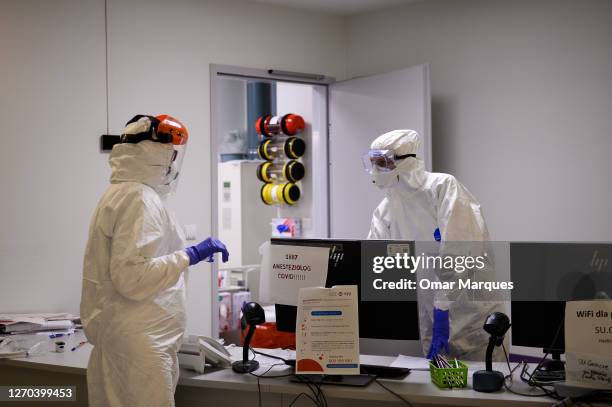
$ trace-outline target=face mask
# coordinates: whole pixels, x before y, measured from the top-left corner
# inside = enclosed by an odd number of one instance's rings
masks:
[[[395,170],[382,172],[383,171],[374,171],[371,176],[374,184],[378,187],[382,189],[386,189],[395,187],[399,181],[399,177],[397,169],[393,169]]]

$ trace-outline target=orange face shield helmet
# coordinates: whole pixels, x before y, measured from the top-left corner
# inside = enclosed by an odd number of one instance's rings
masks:
[[[150,124],[146,129],[141,129],[141,131],[136,133],[127,133],[121,135],[121,143],[137,143],[146,140],[163,143],[170,143],[176,146],[186,146],[188,139],[188,132],[186,127],[177,119],[168,115],[151,116],[147,115],[137,115],[125,124],[126,126],[139,121],[144,118],[147,118]]]
[[[188,140],[188,132],[186,127],[178,120],[170,115],[165,114],[156,116],[156,118],[159,122],[156,129],[156,136],[158,137],[160,142],[171,143],[174,145],[185,145]]]

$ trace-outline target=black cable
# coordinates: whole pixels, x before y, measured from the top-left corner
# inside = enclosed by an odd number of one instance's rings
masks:
[[[383,384],[377,379],[373,380],[380,386],[387,391],[403,402],[410,407],[414,407],[411,403],[402,396],[389,388]]]
[[[316,405],[321,407],[325,407],[325,404],[322,402],[321,397],[321,392],[320,385],[319,383],[318,387],[316,383],[306,383],[307,386],[313,395],[314,398],[316,402]],[[317,391],[314,390],[316,389]]]
[[[511,393],[522,396],[527,397],[544,397],[549,396],[553,397],[548,393],[552,393],[544,388],[539,388],[544,392],[541,394],[530,394],[520,393],[513,390],[511,388],[507,383],[508,379],[510,379],[510,382],[513,383],[513,374],[516,369],[522,364],[520,363],[513,369],[511,368],[508,354],[503,343],[502,342],[502,346],[507,364],[509,371],[508,375],[504,376],[503,383],[504,388]],[[520,375],[521,380],[527,366],[523,361],[523,368]]]
[[[552,391],[545,388],[543,384],[536,382],[533,377],[536,373],[541,367],[550,353],[551,352],[546,352],[535,368],[533,370],[526,381],[523,375],[526,369],[527,365],[525,365],[522,372],[520,376],[521,380],[525,382],[532,387],[536,387],[542,391],[547,396],[557,400],[563,400],[564,398],[559,395],[555,390]],[[562,320],[559,324],[551,344],[548,349],[552,349],[557,341],[559,335],[564,321]],[[511,392],[518,394],[508,388],[504,379],[504,387]]]
[[[509,386],[508,387],[507,380],[512,377],[510,376],[512,375],[508,375],[504,377],[504,379],[503,384],[505,389],[511,393],[522,396],[527,397],[546,397],[549,395],[545,392],[540,394],[530,394],[522,393],[515,391]]]
[[[301,396],[305,396],[309,398],[313,403],[313,404],[318,405],[316,401],[309,394],[302,392],[295,397],[288,406],[288,407],[292,407],[297,401]]]
[[[325,407],[327,407],[327,400],[322,388],[322,384],[323,384],[322,382],[317,385],[316,386],[318,390],[318,394],[319,394],[322,401],[322,405]]]
[[[262,397],[260,383],[260,379],[261,378],[257,377],[258,396],[258,399],[259,407],[263,407],[262,402]]]
[[[300,381],[298,382],[305,384],[310,390],[314,397],[314,401],[316,406],[321,407],[327,407],[327,401],[321,386],[322,386],[323,382],[316,383],[305,376],[299,375],[294,376]],[[313,388],[314,385],[314,389]]]
[[[255,377],[260,378],[266,379],[267,378],[277,378],[288,377],[293,375],[293,373],[284,374],[280,375],[266,375],[271,369],[277,366],[283,366],[286,364],[282,363],[278,363],[270,366],[269,367],[265,372],[259,375],[252,372],[249,372],[249,374]]]
[[[322,407],[327,407],[327,401],[324,393],[322,388],[323,382],[319,382],[319,383],[314,384],[314,386],[317,390],[316,396],[317,400],[319,400]]]
[[[262,406],[261,389],[260,378],[267,378],[284,377],[289,376],[292,374],[287,375],[283,375],[267,376],[266,375],[270,370],[276,366],[283,366],[284,364],[285,363],[281,363],[277,364],[274,364],[270,366],[269,367],[265,372],[260,375],[256,374],[252,372],[249,372],[249,374],[256,377],[257,379],[258,395],[258,399],[259,407],[264,407]]]
[[[502,347],[506,360],[510,375],[512,374],[514,370],[512,369],[510,365],[509,358],[507,351],[506,351],[504,343],[502,341]],[[518,368],[518,365],[517,366]],[[516,370],[516,367],[515,368]]]
[[[556,392],[557,391],[553,392],[538,384],[533,382],[529,383],[529,380],[523,377],[528,366],[527,364],[523,362],[523,368],[520,374],[521,380],[527,383],[532,387],[536,387],[542,391],[542,394],[530,394],[520,393],[513,390],[506,384],[508,378],[512,379],[512,375],[508,375],[504,377],[504,381],[503,383],[505,388],[511,393],[527,397],[543,397],[547,396],[557,400],[561,400],[564,398],[559,396]]]
[[[533,376],[540,368],[546,359],[550,352],[546,352],[543,358],[541,359],[536,367],[531,374],[527,383],[531,385],[531,381]],[[561,330],[562,325],[563,327],[564,320],[562,320],[559,324],[553,340],[551,344],[548,349],[553,349],[554,344],[556,343]]]
[[[264,353],[256,350],[251,347],[250,349],[253,353],[257,354],[271,358],[283,361],[286,365],[288,361],[288,360],[281,357],[269,354]]]
[[[541,390],[548,396],[553,398],[557,400],[562,400],[563,398],[555,391],[557,390],[552,391],[545,388],[545,386],[552,386],[552,383],[543,384],[537,382],[532,379],[533,373],[531,374],[529,378],[525,379],[523,376],[526,369],[527,369],[526,363],[523,370],[521,373],[521,380],[526,383],[531,387],[535,387]]]

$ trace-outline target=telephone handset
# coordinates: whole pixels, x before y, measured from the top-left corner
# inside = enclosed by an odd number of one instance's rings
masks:
[[[199,338],[200,342],[200,346],[204,348],[205,355],[207,361],[216,366],[225,365],[229,366],[232,362],[230,354],[224,346],[216,340],[208,337],[201,336]]]
[[[204,368],[206,363],[219,367],[229,367],[232,362],[230,354],[223,345],[216,340],[208,337],[191,335],[185,339],[178,353],[179,360],[179,364],[183,366],[194,370],[199,373],[204,373]]]

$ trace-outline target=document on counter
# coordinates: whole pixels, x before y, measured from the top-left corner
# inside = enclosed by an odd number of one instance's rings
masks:
[[[360,357],[359,348],[358,315],[358,288],[355,284],[348,286],[337,286],[330,288],[301,288],[299,292],[298,307],[296,322],[296,374],[356,375],[360,373],[359,362]]]
[[[268,244],[262,247],[262,261],[260,281],[260,300],[264,302],[296,306],[298,301],[295,294],[300,288],[325,286],[328,271],[329,247],[314,247]]]
[[[592,301],[572,301],[566,303],[565,322],[566,379],[568,384],[598,389],[612,389],[612,300],[594,300]]]
[[[429,371],[429,360],[423,357],[417,357],[404,355],[400,354],[397,357],[390,366],[392,367],[407,368],[414,370],[420,370]]]

